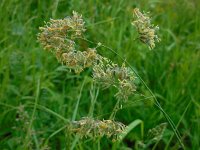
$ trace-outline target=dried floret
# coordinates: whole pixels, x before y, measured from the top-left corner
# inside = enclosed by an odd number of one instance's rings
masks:
[[[71,131],[79,135],[81,138],[86,137],[92,138],[94,139],[105,136],[108,138],[112,138],[114,140],[118,140],[120,135],[125,129],[126,126],[120,122],[118,122],[111,120],[96,120],[92,118],[85,117],[78,121],[73,121],[71,125]]]
[[[151,21],[149,17],[145,14],[141,13],[139,9],[137,8],[135,8],[133,14],[134,18],[135,18],[133,22],[132,23],[136,28],[139,34],[139,38],[143,43],[147,44],[150,49],[153,49],[155,46],[155,42],[160,42],[160,38],[158,37],[156,33],[159,28],[158,26],[155,26],[151,24]]]

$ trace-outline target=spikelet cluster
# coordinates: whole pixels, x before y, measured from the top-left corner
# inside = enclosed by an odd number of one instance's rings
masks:
[[[13,127],[14,130],[19,134],[16,140],[17,140],[17,144],[23,145],[24,144],[26,143],[23,143],[25,138],[29,138],[31,137],[26,137],[26,134],[29,128],[30,122],[30,117],[28,113],[25,109],[25,106],[20,104],[17,108],[16,115],[16,126]],[[31,139],[27,140],[28,142],[28,147],[31,148],[32,148],[33,144]],[[34,132],[35,131],[31,129],[29,132],[30,132],[30,136],[32,136]]]
[[[160,38],[159,38],[156,33],[158,29],[159,31],[159,27],[157,26],[152,25],[151,22],[150,18],[145,14],[141,13],[139,9],[137,8],[135,8],[133,12],[134,20],[132,23],[136,28],[139,34],[139,40],[148,45],[149,49],[153,49],[155,46],[155,42],[160,42]]]
[[[75,38],[82,36],[83,32],[85,31],[84,24],[85,23],[82,18],[82,15],[80,15],[76,12],[74,10],[73,13],[72,17],[67,17],[63,19],[58,19],[56,20],[52,19],[48,22],[47,22],[45,26],[38,29],[42,32],[38,34],[38,40],[42,45],[45,49],[51,51],[61,63],[65,64],[68,67],[72,69],[77,73],[79,73],[85,69],[86,67],[90,67],[96,59],[96,50],[94,49],[88,48],[88,49],[84,51],[80,51],[75,48],[76,47]]]
[[[17,110],[17,114],[16,121],[22,123],[22,121],[25,125],[24,128],[25,126],[24,131],[25,131],[27,126],[31,123],[29,121],[30,119],[27,111],[25,111],[24,105],[20,105]]]
[[[74,69],[75,73],[79,73],[83,71],[86,68],[92,66],[95,62],[97,58],[96,50],[91,48],[86,49],[88,50],[81,52],[83,51],[71,51],[67,53],[63,53],[62,56],[62,62],[69,67],[73,69]]]
[[[148,133],[148,138],[150,138],[155,141],[156,141],[160,140],[163,136],[165,130],[167,126],[167,123],[162,123],[156,126],[156,127],[149,130]]]
[[[110,86],[114,86],[118,91],[115,96],[119,99],[127,100],[130,95],[136,90],[135,84],[134,83],[135,77],[133,73],[129,68],[125,67],[125,63],[124,65],[123,63],[121,67],[114,63],[110,60],[107,58],[100,56],[99,56],[98,60],[98,64],[94,65],[93,70],[93,78],[96,82],[100,83],[103,87],[104,88],[109,88]]]
[[[134,75],[129,68],[125,67],[125,63],[121,67],[114,63],[110,60],[98,54],[95,48],[88,48],[84,51],[81,51],[75,48],[79,47],[78,46],[75,39],[81,36],[85,30],[84,26],[84,22],[81,15],[73,11],[72,17],[68,17],[64,19],[60,19],[56,20],[51,19],[49,23],[48,21],[45,26],[40,28],[41,33],[38,34],[38,41],[42,44],[44,48],[52,52],[61,63],[65,65],[69,68],[75,71],[75,73],[79,73],[83,71],[86,67],[93,67],[93,77],[95,81],[101,84],[104,88],[108,88],[112,86],[116,87],[118,91],[115,96],[119,99],[127,100],[130,95],[135,91],[134,79],[135,79]],[[100,47],[102,44],[98,43],[97,47]]]
[[[111,120],[96,120],[91,118],[85,117],[78,121],[74,121],[71,126],[71,131],[79,135],[81,138],[86,137],[93,138],[93,139],[105,136],[108,138],[113,138],[111,139],[115,140],[119,139],[120,134],[124,131],[126,126],[120,122],[118,122]]]
[[[41,33],[38,34],[38,39],[41,43],[43,45],[44,49],[51,50],[54,52],[59,51],[70,51],[74,50],[75,43],[73,40],[75,37],[80,36],[81,36],[84,31],[85,31],[84,24],[85,23],[82,18],[82,15],[79,15],[77,12],[73,11],[73,13],[72,17],[67,17],[63,19],[58,19],[56,20],[52,19],[51,18],[49,22],[46,22],[46,25],[43,27],[38,28],[40,29]]]
[[[139,149],[151,149],[150,147],[154,144],[159,142],[162,139],[167,126],[167,123],[162,123],[153,128],[149,130],[146,137],[145,136],[145,140],[141,141],[137,141],[136,144],[136,148]]]

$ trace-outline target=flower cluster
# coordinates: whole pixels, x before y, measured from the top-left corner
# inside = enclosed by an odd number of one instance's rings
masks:
[[[91,66],[96,59],[96,50],[94,49],[89,48],[85,51],[80,51],[75,48],[76,47],[75,38],[80,37],[85,30],[84,26],[84,22],[81,15],[80,16],[77,12],[73,11],[73,16],[71,17],[67,17],[63,19],[54,20],[52,19],[48,22],[47,22],[45,26],[38,29],[42,32],[38,34],[38,41],[43,45],[44,49],[50,50],[56,57],[57,59],[68,67],[72,69],[77,73],[79,73],[84,70],[84,68]]]
[[[78,121],[74,121],[71,125],[71,126],[70,130],[75,133],[78,134],[81,138],[85,137],[89,137],[94,139],[97,138],[105,136],[114,140],[120,139],[119,138],[120,134],[124,131],[126,126],[120,122],[116,122],[112,120],[95,120],[91,118],[85,117]]]
[[[69,67],[74,69],[75,73],[79,73],[83,71],[86,67],[89,67],[93,65],[97,58],[97,54],[95,49],[89,48],[87,50],[82,52],[80,51],[72,51],[67,53],[63,53],[62,56],[62,62],[68,66]]]
[[[30,119],[27,111],[25,111],[24,105],[20,105],[17,110],[17,115],[16,120],[17,122],[21,122],[25,123],[25,127],[26,127],[31,123],[29,121]]]
[[[167,126],[167,123],[162,123],[153,128],[148,131],[147,135],[143,141],[137,141],[136,146],[137,149],[150,149],[150,148],[153,144],[157,143],[162,139]]]
[[[152,25],[149,17],[145,14],[141,13],[139,9],[135,7],[133,15],[135,19],[134,20],[132,23],[136,28],[139,34],[139,38],[143,43],[147,44],[150,49],[153,49],[155,46],[155,42],[160,42],[160,38],[158,38],[157,34],[156,36],[156,31],[160,29],[158,28],[160,27]]]
[[[29,139],[31,135],[31,138],[34,133],[34,130],[33,129],[29,129],[30,123],[31,123],[30,121],[30,117],[28,113],[25,108],[25,106],[20,104],[17,108],[16,113],[16,126],[13,127],[14,130],[19,134],[17,138],[16,137],[17,143],[22,145],[24,140],[25,140],[29,143],[26,143],[30,149],[31,148],[33,147],[33,143],[31,139]],[[30,135],[28,136],[27,137],[27,133],[28,131]]]
[[[158,125],[154,128],[149,130],[148,133],[148,138],[152,138],[151,139],[156,141],[160,140],[163,136],[165,130],[167,126],[167,123],[160,123],[162,124]]]
[[[133,73],[129,68],[125,67],[125,64],[124,64],[120,67],[116,64],[114,63],[110,60],[104,57],[100,56],[99,55],[98,62],[93,68],[93,77],[95,81],[101,84],[104,88],[108,88],[111,86],[117,87],[118,91],[115,96],[120,99],[122,99],[127,100],[129,95],[131,95],[136,89],[134,82],[135,78],[134,74]]]
[[[85,30],[84,26],[84,22],[81,15],[80,16],[77,12],[73,11],[73,16],[71,17],[67,17],[63,19],[58,19],[56,20],[52,19],[48,22],[45,23],[47,24],[43,27],[38,28],[40,29],[41,33],[38,34],[38,39],[41,43],[43,45],[44,49],[56,51],[70,51],[74,50],[75,43],[74,43],[73,39],[78,36],[81,36],[82,34]]]
[[[76,74],[82,72],[85,68],[89,67],[93,67],[93,76],[94,80],[98,82],[105,88],[112,86],[116,87],[118,91],[115,96],[120,99],[124,99],[124,100],[128,99],[128,96],[132,94],[135,90],[134,79],[135,79],[134,75],[129,68],[125,67],[125,63],[121,67],[114,63],[110,60],[98,54],[97,53],[95,48],[88,48],[84,51],[81,51],[77,48],[78,46],[75,39],[81,36],[85,30],[84,26],[84,22],[81,15],[73,11],[73,16],[62,19],[55,20],[51,19],[44,27],[40,27],[41,33],[38,34],[38,40],[40,41],[44,48],[52,52],[61,63],[65,65],[69,68],[74,70]],[[98,43],[97,47],[100,47],[102,44]]]

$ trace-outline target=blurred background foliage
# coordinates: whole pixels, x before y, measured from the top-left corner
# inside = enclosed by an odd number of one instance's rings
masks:
[[[50,113],[43,108],[37,109],[31,127],[35,131],[31,135],[29,140],[23,140],[28,136],[26,132],[27,128],[26,122],[30,124],[33,105],[37,96],[39,104],[66,118],[71,119],[81,87],[84,79],[85,81],[84,87],[81,93],[81,97],[77,115],[77,119],[88,115],[91,99],[91,93],[95,91],[91,85],[91,70],[89,69],[79,75],[76,75],[60,64],[57,61],[51,54],[43,50],[37,41],[38,28],[51,18],[55,19],[62,18],[71,15],[72,11],[74,10],[82,14],[86,22],[86,29],[85,38],[95,42],[100,42],[112,48],[129,62],[137,71],[157,97],[164,109],[174,121],[175,125],[179,124],[178,129],[181,134],[183,143],[187,149],[199,150],[200,144],[200,63],[200,5],[199,0],[170,0],[166,1],[158,0],[52,0],[0,0],[0,113],[0,149],[22,149],[23,142],[31,141],[33,149],[41,148],[45,140],[54,132],[65,125],[63,121]],[[116,115],[116,120],[120,121],[127,125],[138,118],[144,122],[144,135],[152,128],[161,123],[166,121],[161,112],[153,105],[153,101],[147,100],[140,100],[151,95],[138,81],[138,90]],[[162,40],[152,52],[144,45],[137,40],[135,40],[137,36],[135,28],[131,26],[132,16],[132,12],[135,7],[150,13],[153,23],[160,26],[160,30],[159,35]],[[102,119],[107,119],[116,102],[113,89],[100,91],[93,113],[95,117]],[[48,146],[52,149],[68,149],[72,144],[74,140],[74,136],[68,134],[64,129],[50,139]],[[140,128],[137,127],[127,135],[122,144],[116,148],[123,149],[134,149],[137,142],[143,140],[140,133]],[[173,133],[169,125],[161,141],[157,145],[156,149],[165,149],[167,144],[172,149],[177,149],[178,140],[174,136],[170,142],[168,141]],[[76,149],[97,149],[98,143],[87,139],[79,140]],[[97,51],[120,65],[123,61],[108,50],[102,48]],[[100,142],[102,149],[110,149],[112,146],[112,142],[103,138]],[[28,114],[20,122],[19,111],[20,109]],[[83,48],[88,46],[93,47],[97,45],[92,45],[82,41],[81,44]],[[39,94],[37,91],[38,80],[40,83]]]

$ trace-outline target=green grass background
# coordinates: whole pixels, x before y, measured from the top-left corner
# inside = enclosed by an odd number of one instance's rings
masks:
[[[87,30],[84,37],[95,42],[100,42],[110,47],[126,59],[137,71],[142,78],[157,97],[163,108],[168,114],[174,122],[182,136],[182,140],[186,148],[197,150],[200,146],[200,44],[200,5],[199,0],[170,0],[166,1],[158,0],[65,0],[0,0],[0,150],[29,149],[42,149],[44,142],[51,134],[66,125],[59,115],[71,120],[77,100],[80,94],[80,102],[77,113],[76,120],[88,115],[91,104],[91,97],[96,91],[97,87],[92,87],[91,69],[89,69],[79,75],[75,74],[59,64],[51,54],[43,50],[37,41],[38,26],[44,26],[44,21],[48,21],[51,18],[63,18],[72,14],[72,9],[82,14],[86,22]],[[138,118],[144,122],[144,136],[146,136],[147,131],[159,124],[166,121],[161,112],[156,108],[152,99],[137,101],[151,95],[138,80],[138,91],[128,101],[121,110],[117,112],[115,120],[120,121],[127,125]],[[136,7],[150,13],[154,24],[158,24],[160,27],[159,35],[162,40],[152,52],[144,45],[135,39],[137,35],[135,28],[131,26],[132,14],[132,10]],[[76,142],[75,149],[134,149],[136,142],[142,140],[139,125],[129,133],[120,145],[114,146],[110,140],[105,138],[95,141],[85,138]],[[114,94],[114,89],[100,90],[93,112],[95,118],[104,119],[108,119],[116,101]],[[67,131],[63,130],[53,136],[47,143],[51,149],[70,149],[76,139],[74,135],[70,134]],[[178,149],[178,142],[175,135],[170,143],[169,142],[170,137],[173,133],[169,125],[162,139],[158,144],[156,149],[163,149],[169,144],[169,149]],[[108,57],[116,63],[124,62],[107,49],[98,49],[99,53]],[[19,117],[16,109],[23,106],[29,117],[20,122],[15,120]],[[33,106],[36,100],[41,107],[35,110],[34,116],[32,117],[34,111]],[[93,47],[97,46],[81,42],[83,48],[88,46]],[[26,122],[31,122],[30,130],[22,130],[27,128]],[[83,81],[85,82],[83,90],[80,92]]]

